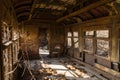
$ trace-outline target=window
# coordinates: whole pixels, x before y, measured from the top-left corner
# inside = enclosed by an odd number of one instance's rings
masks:
[[[88,51],[91,51],[92,53],[93,47],[93,39],[87,39],[87,37],[84,41],[85,43],[84,47],[85,45],[84,49]]]
[[[78,37],[78,32],[73,32],[73,36],[75,37]]]
[[[68,32],[68,37],[72,37],[72,33],[70,32]]]
[[[78,38],[74,38],[74,47],[77,48],[79,47],[78,40]]]
[[[67,42],[68,46],[68,47],[72,46],[72,42],[71,38],[68,38],[68,44]]]
[[[108,38],[109,36],[109,31],[107,30],[98,30],[100,31],[96,31],[96,32],[97,35],[95,36],[99,37]]]
[[[73,33],[69,32],[67,34],[67,46],[70,47],[72,46],[72,34]]]
[[[70,47],[73,45],[74,48],[78,48],[79,47],[79,42],[78,42],[78,32],[69,32],[67,33],[67,46]],[[73,44],[72,44],[73,41]],[[74,35],[72,36],[72,35]],[[73,34],[72,33],[73,33]]]
[[[73,32],[73,35],[74,39],[73,37],[74,44],[74,48],[78,48],[79,47],[78,36],[78,32]]]
[[[108,50],[109,52],[109,42],[104,40],[97,40],[97,54],[101,56],[108,57],[108,52],[109,54]]]
[[[100,31],[96,31],[96,38],[97,36],[96,41],[97,39],[96,43],[97,41],[97,47],[96,54],[103,57],[108,57],[109,55],[110,46],[108,36],[109,38],[109,30],[98,30]]]
[[[85,31],[84,34],[84,51],[88,53],[93,53],[93,43],[94,35],[94,31]]]
[[[85,36],[93,36],[94,35],[94,31],[86,31],[85,34]]]

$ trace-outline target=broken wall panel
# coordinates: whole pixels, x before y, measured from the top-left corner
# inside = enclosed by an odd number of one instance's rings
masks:
[[[16,64],[18,59],[16,58],[18,57],[14,57],[14,58],[12,57],[16,55],[17,56],[19,48],[19,46],[17,43],[17,48],[16,51],[14,51],[13,46],[15,43],[16,45],[15,41],[18,40],[19,40],[19,35],[14,34],[14,31],[19,34],[18,25],[14,11],[13,7],[11,3],[11,1],[7,0],[8,1],[1,0],[0,4],[1,3],[4,5],[1,5],[2,10],[1,8],[0,21],[0,31],[1,29],[0,34],[1,34],[0,38],[1,42],[0,40],[1,51],[0,52],[2,60],[1,59],[1,64],[2,68],[0,69],[2,69],[1,74],[1,80],[15,80],[12,78],[16,77],[12,74],[15,72],[12,72],[13,68],[13,65]]]
[[[13,55],[12,53],[13,60],[13,64],[16,64],[16,62],[18,59],[19,47],[20,46],[19,43],[19,39],[18,39],[14,41],[14,44],[12,44],[12,49]]]
[[[11,26],[9,25],[4,21],[2,23],[1,29],[2,27],[2,36],[3,34],[2,39],[2,43],[4,43],[10,41],[12,37],[11,38],[12,29],[11,31]]]
[[[8,52],[9,51],[5,50],[2,52],[4,53],[3,56],[4,60],[3,58],[3,66],[4,74],[3,72],[4,76],[3,76],[5,80],[8,80],[9,78],[9,76],[5,76],[6,73],[9,72],[8,68],[9,70],[8,63]]]

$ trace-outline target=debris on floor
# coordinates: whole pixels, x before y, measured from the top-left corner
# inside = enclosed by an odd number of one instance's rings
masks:
[[[106,79],[95,72],[94,72],[87,68],[82,64],[78,64],[78,63],[67,58],[48,58],[47,55],[42,55],[42,58],[44,59],[38,60],[33,60],[29,62],[30,68],[30,69],[32,72],[36,80],[104,80],[102,79],[106,80]],[[26,78],[27,75],[27,79],[20,79],[23,80],[32,80],[29,78],[32,78],[28,76],[29,74],[23,76]]]

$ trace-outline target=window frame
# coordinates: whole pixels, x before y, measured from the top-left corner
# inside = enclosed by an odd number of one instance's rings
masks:
[[[111,54],[111,42],[110,44],[111,41],[110,36],[111,38],[110,33],[111,35],[111,30],[109,29],[90,29],[92,30],[84,30],[83,33],[82,37],[83,41],[83,50],[85,53],[92,54],[99,57],[107,59],[109,59]],[[97,40],[103,40],[108,41],[109,45],[108,56],[107,57],[101,56],[97,54]],[[85,39],[92,39],[93,40],[92,44],[93,48],[90,50],[86,50],[85,47]],[[97,31],[102,31],[103,30],[108,30],[108,37],[97,37]],[[93,35],[86,35],[86,32],[89,31],[93,31]]]
[[[74,48],[79,48],[79,33],[78,31],[73,31],[73,44]],[[74,35],[75,32],[77,32],[77,36]],[[78,41],[75,41],[75,37],[76,39],[77,37]],[[74,45],[78,44],[77,47]]]
[[[100,30],[96,30],[95,35],[96,35],[95,38],[96,44],[96,48],[95,55],[102,58],[107,59],[109,59],[111,54],[110,51],[111,53],[111,42],[110,44],[111,41],[110,36],[111,30],[109,29],[101,29],[102,32],[102,30],[108,30],[108,37],[97,37],[97,31],[100,31]],[[108,41],[109,44],[107,45],[109,46],[108,53],[107,57],[99,55],[98,53],[97,55],[97,40],[101,40]]]
[[[93,30],[86,30],[84,31],[83,32],[83,51],[89,54],[93,54],[94,52],[94,43],[93,45],[94,41],[95,31]],[[85,39],[91,39],[92,41],[92,49],[90,50],[85,49]],[[93,31],[93,35],[86,35],[86,32],[90,32]]]
[[[68,31],[67,33],[67,47],[70,48],[72,46],[72,32]],[[69,43],[68,45],[68,41],[69,37],[71,40],[71,46]],[[69,36],[69,33],[71,33],[71,36]]]
[[[67,34],[67,46],[68,48],[72,47],[76,48],[79,48],[79,38],[79,32],[77,31],[71,31],[73,32],[68,31]],[[68,38],[72,39],[71,40],[71,45],[69,46],[68,42]],[[77,36],[74,35],[74,32],[77,32]],[[76,39],[77,37],[78,41],[74,41],[75,37]],[[70,37],[68,33],[71,33],[71,35]],[[78,45],[77,47],[75,47],[75,46],[77,43]]]

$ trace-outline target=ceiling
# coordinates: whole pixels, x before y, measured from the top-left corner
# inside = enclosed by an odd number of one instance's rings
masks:
[[[117,0],[11,0],[13,1],[13,5],[19,22],[25,20],[37,19],[46,21],[50,21],[52,20],[58,22],[64,23],[65,25],[72,24],[89,20],[94,19],[111,15],[114,15],[119,14],[120,9],[119,0],[115,1]]]

